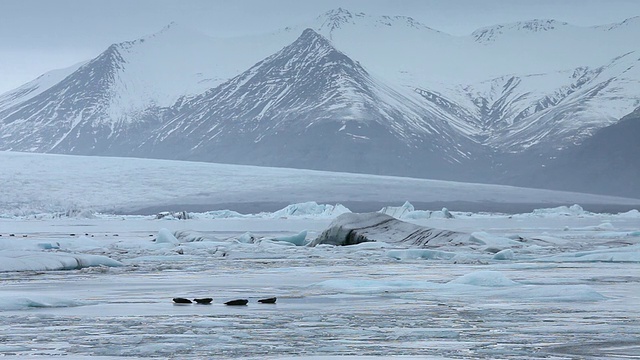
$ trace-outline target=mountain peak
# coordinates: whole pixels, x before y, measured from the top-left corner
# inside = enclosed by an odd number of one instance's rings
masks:
[[[361,104],[376,96],[371,89],[373,82],[366,70],[349,57],[333,47],[327,39],[309,27],[292,43],[235,77],[199,97],[191,103],[202,112],[202,119],[211,119],[214,123],[218,119],[237,119],[243,123],[252,124],[251,132],[270,131],[274,129],[286,129],[285,123],[306,123],[326,118],[353,119],[360,119],[359,113],[368,107]],[[237,120],[213,126],[225,127],[234,126]]]
[[[302,33],[293,43],[282,49],[281,53],[289,55],[296,53],[299,54],[304,53],[306,57],[312,54],[319,56],[323,56],[330,52],[337,51],[330,42],[330,41],[314,30],[310,28],[306,28]]]
[[[515,23],[514,26],[517,26],[519,30],[527,30],[531,32],[536,32],[552,30],[558,27],[569,25],[568,23],[559,21],[552,19],[534,19],[532,20],[524,21]]]
[[[388,26],[399,23],[411,28],[420,29],[427,29],[433,31],[440,32],[431,28],[409,16],[403,16],[399,15],[397,16],[382,16],[377,22]]]
[[[311,28],[306,28],[299,37],[297,41],[313,41],[317,40],[326,41],[328,42],[328,40]]]
[[[341,27],[346,24],[355,24],[354,18],[361,18],[365,16],[363,13],[357,13],[355,14],[343,8],[339,7],[339,8],[328,11],[317,18],[321,21],[320,30],[326,29],[330,32]]]
[[[328,11],[317,17],[317,24],[316,28],[321,32],[330,34],[335,30],[341,29],[346,25],[355,25],[363,22],[369,26],[376,27],[383,27],[396,26],[412,28],[421,30],[426,29],[436,31],[408,16],[386,16],[372,16],[361,12],[355,13],[340,7],[339,8]]]
[[[477,42],[491,42],[508,33],[542,33],[564,27],[569,25],[568,23],[550,19],[533,19],[531,20],[501,24],[481,28],[473,32],[471,35]]]
[[[341,7],[338,7],[338,8],[330,10],[325,13],[326,16],[331,17],[341,17],[345,16],[350,17],[352,16],[351,12]]]

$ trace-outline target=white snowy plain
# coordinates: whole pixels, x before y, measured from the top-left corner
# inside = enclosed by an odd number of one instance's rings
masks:
[[[401,359],[572,359],[635,358],[640,351],[640,212],[634,210],[614,214],[591,213],[576,205],[541,209],[521,214],[450,212],[433,209],[415,210],[411,204],[384,208],[383,212],[414,224],[469,234],[469,241],[427,249],[376,242],[347,246],[295,246],[316,238],[338,215],[350,211],[344,206],[312,203],[293,204],[279,211],[254,214],[220,211],[188,214],[190,219],[178,221],[179,213],[156,216],[99,214],[85,208],[63,214],[43,212],[42,203],[32,200],[46,197],[58,206],[68,200],[76,205],[85,197],[99,205],[150,205],[163,193],[153,191],[144,202],[144,190],[155,184],[146,181],[136,186],[135,172],[121,195],[112,190],[107,198],[93,182],[113,160],[96,158],[91,167],[87,158],[24,156],[22,171],[11,171],[12,185],[23,184],[8,191],[4,182],[0,236],[0,356],[28,359],[146,359],[150,358],[203,359],[383,359],[393,357]],[[53,176],[63,165],[60,159],[72,159],[90,168],[86,173],[66,162],[69,177],[75,178],[52,190]],[[173,297],[213,298],[211,305],[173,304]],[[162,162],[166,167],[157,184],[179,184],[166,166],[177,164]],[[411,189],[396,178],[371,178],[367,181],[396,181],[408,197]],[[224,306],[231,299],[249,299],[248,306]],[[371,201],[370,188],[361,185],[359,196]],[[257,299],[277,296],[277,304],[260,304]],[[333,174],[334,178],[366,179],[360,175]],[[126,159],[120,159],[120,170],[132,171]],[[176,192],[193,187],[187,177]],[[31,162],[41,171],[28,179]],[[302,174],[329,177],[329,173],[306,172]],[[207,166],[194,164],[182,167],[184,176],[191,167]],[[525,197],[536,193],[519,189]],[[47,167],[35,158],[50,160]],[[247,175],[243,186],[253,186]],[[96,178],[87,177],[91,171],[99,172]],[[11,212],[11,203],[23,210]],[[17,202],[22,192],[28,201]],[[27,208],[41,211],[20,214]]]

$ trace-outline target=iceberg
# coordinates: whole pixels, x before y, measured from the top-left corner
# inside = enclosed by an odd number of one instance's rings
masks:
[[[121,262],[112,259],[105,256],[97,255],[79,254],[75,254],[59,252],[31,251],[4,250],[0,252],[0,272],[37,271],[60,270],[75,270],[90,267],[100,266],[115,267],[124,266]]]
[[[377,212],[388,215],[398,219],[410,219],[417,220],[421,219],[438,218],[445,218],[449,219],[454,217],[447,208],[442,208],[442,211],[415,210],[414,206],[410,202],[406,201],[401,207],[386,206]]]
[[[551,217],[572,216],[576,216],[591,215],[593,214],[585,210],[579,205],[575,204],[571,206],[561,206],[553,208],[549,208],[535,209],[529,214],[524,214],[516,215],[519,217],[535,216],[536,217]]]
[[[512,239],[505,237],[496,236],[485,232],[475,232],[470,235],[469,240],[472,243],[477,244],[482,246],[486,246],[484,249],[485,251],[493,253],[498,253],[505,249],[514,248],[514,247],[519,248],[523,247],[522,243]]]
[[[466,242],[468,235],[453,231],[430,228],[404,222],[386,214],[378,213],[345,213],[335,219],[323,233],[308,245],[315,246],[322,244],[336,245],[340,246],[353,245],[365,242],[384,242],[390,244],[421,248],[428,247],[436,247],[458,242]]]
[[[305,230],[295,235],[289,236],[285,236],[277,237],[273,239],[274,241],[285,242],[290,243],[297,246],[301,246],[305,245],[307,233],[307,231]]]
[[[156,219],[175,220],[187,220],[192,218],[190,214],[185,211],[172,212],[166,211],[162,211],[164,212],[161,212],[156,215]]]
[[[157,237],[155,240],[156,243],[161,244],[168,244],[177,245],[181,242],[171,233],[171,231],[165,228],[163,228],[159,230]]]
[[[513,250],[509,249],[505,249],[505,250],[500,251],[493,256],[493,259],[496,260],[513,260],[514,256],[514,254]]]
[[[640,211],[637,210],[637,209],[633,209],[627,212],[618,214],[618,217],[625,218],[640,218]]]
[[[272,213],[270,217],[276,218],[280,218],[292,216],[318,216],[331,217],[352,212],[347,208],[340,204],[333,205],[321,204],[314,202],[306,202],[304,203],[300,203],[289,205],[282,209]]]
[[[236,240],[241,243],[250,244],[255,243],[257,239],[257,237],[250,232],[246,232],[238,237],[237,238]]]
[[[179,230],[172,233],[172,234],[176,239],[179,243],[201,242],[206,241],[218,241],[218,239],[212,238],[209,237],[194,231]]]
[[[403,205],[399,207],[387,206],[384,207],[377,212],[384,214],[400,219],[406,215],[415,211],[414,206],[410,202],[406,201]]]
[[[238,218],[242,218],[249,217],[249,215],[242,214],[235,211],[229,210],[215,210],[213,211],[209,211],[202,213],[198,213],[190,214],[191,217],[197,219],[203,218],[208,219],[219,219]]]

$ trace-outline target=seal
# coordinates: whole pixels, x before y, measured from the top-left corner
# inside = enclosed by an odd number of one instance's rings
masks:
[[[259,303],[270,304],[275,304],[277,299],[276,297],[272,297],[270,298],[266,298],[258,300]]]
[[[177,304],[190,304],[193,302],[190,300],[185,298],[181,298],[179,297],[177,298],[173,298],[173,302]]]
[[[225,302],[225,305],[234,306],[243,306],[247,305],[248,301],[247,299],[235,299],[237,300],[233,300]]]

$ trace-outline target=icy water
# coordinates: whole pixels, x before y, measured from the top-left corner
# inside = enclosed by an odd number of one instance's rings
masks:
[[[193,244],[176,254],[176,248],[148,249],[148,233],[133,227],[101,248],[93,248],[89,253],[106,254],[125,263],[124,267],[61,271],[0,273],[0,305],[5,304],[0,314],[0,355],[32,359],[60,356],[71,359],[90,357],[142,359],[150,358],[205,359],[325,358],[335,356],[352,356],[380,358],[401,355],[416,358],[481,359],[640,359],[640,262],[543,262],[537,256],[551,250],[538,248],[529,261],[525,253],[514,261],[487,261],[482,257],[467,257],[465,261],[417,260],[400,261],[386,255],[389,249],[373,246],[301,248],[270,243],[221,245]],[[574,239],[576,248],[601,249],[623,240],[606,233],[606,239],[597,241],[600,234],[586,231],[551,234]],[[212,305],[175,305],[172,297],[213,297]],[[246,297],[250,304],[240,307],[224,306],[224,301]],[[318,221],[316,225],[288,223],[294,233],[300,226],[322,229],[327,221]],[[277,295],[277,304],[259,304],[258,299]],[[42,239],[62,237],[61,233],[40,232]],[[217,230],[209,232],[221,238],[230,235]],[[496,222],[493,232],[506,232]],[[463,223],[457,228],[474,227],[478,224]],[[548,229],[536,230],[548,234]]]
[[[61,289],[85,300],[79,306],[4,312],[0,324],[0,350],[3,355],[15,354],[27,357],[76,354],[83,355],[178,358],[261,358],[278,355],[412,355],[454,358],[636,358],[640,352],[640,295],[640,265],[603,264],[500,267],[511,279],[529,279],[519,290],[489,289],[419,289],[422,282],[442,283],[458,275],[488,269],[482,265],[467,265],[372,262],[353,264],[351,259],[316,259],[295,265],[266,260],[222,261],[206,270],[135,272],[116,270],[99,273],[78,271],[24,276],[3,276],[3,292],[60,296]],[[352,280],[355,287],[364,279],[374,283],[357,289],[335,289],[312,285],[337,276]],[[573,288],[582,284],[607,297],[603,300],[580,299],[581,295],[563,297],[563,288]],[[214,297],[212,305],[173,305],[172,296]],[[223,306],[222,301],[246,297],[251,301],[247,307]],[[276,305],[260,304],[255,301],[260,296],[279,296]],[[535,293],[535,288],[545,288],[550,299]],[[533,299],[528,298],[526,291],[533,291]],[[401,284],[386,284],[391,279]]]

